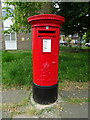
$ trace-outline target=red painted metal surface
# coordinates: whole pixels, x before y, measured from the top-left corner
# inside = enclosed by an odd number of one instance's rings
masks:
[[[29,17],[28,20],[29,23],[32,24],[32,51],[33,73],[33,80],[34,84],[41,86],[50,86],[54,85],[58,83],[58,62],[59,48],[60,32],[60,27],[62,23],[63,21],[64,23],[64,18],[60,16],[51,14],[40,14],[42,15],[37,15]]]

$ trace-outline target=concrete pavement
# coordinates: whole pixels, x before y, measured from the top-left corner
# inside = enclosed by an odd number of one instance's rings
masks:
[[[7,107],[2,110],[2,114],[3,118],[88,118],[88,103],[86,102],[80,103],[82,104],[71,103],[65,100],[67,98],[78,98],[83,99],[88,98],[88,91],[87,89],[79,90],[75,89],[77,90],[63,91],[65,90],[61,91],[58,92],[58,97],[59,95],[58,99],[54,105],[49,106],[45,107],[43,106],[42,109],[37,109],[39,108],[35,106],[41,106],[43,105],[38,105],[37,103],[33,103],[31,99],[32,91],[30,90],[25,90],[19,89],[21,90],[11,90],[3,91],[2,94],[2,103],[7,106]],[[25,99],[28,98],[29,98],[30,101],[25,105],[23,107],[23,105],[21,106],[17,105],[16,108],[17,106],[16,110],[15,108],[12,109],[15,109],[15,113],[14,110],[10,111],[8,107],[9,107],[12,103],[14,107],[14,104],[18,104],[19,103]]]

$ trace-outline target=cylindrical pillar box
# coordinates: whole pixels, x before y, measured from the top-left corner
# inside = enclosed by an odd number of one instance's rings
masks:
[[[60,16],[51,14],[39,14],[41,15],[37,15],[29,17],[28,20],[29,24],[33,25],[32,26],[32,53],[33,71],[33,97],[36,102],[42,104],[49,104],[54,102],[57,100],[58,86],[58,61],[59,49],[60,31],[60,27],[63,22],[64,22],[64,18]]]

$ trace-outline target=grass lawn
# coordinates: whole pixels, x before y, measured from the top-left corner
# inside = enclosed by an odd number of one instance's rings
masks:
[[[32,54],[30,50],[26,50],[28,51],[3,51],[2,54],[2,77],[3,75],[2,80],[3,78],[2,83],[5,85],[10,86],[30,85],[32,82]],[[74,51],[75,49],[63,47],[62,46],[60,51],[59,58],[59,82],[67,81],[83,82],[87,82],[88,80],[88,51],[85,49],[79,52],[78,51]]]
[[[81,82],[87,82],[88,80],[88,74],[89,74],[88,72],[89,70],[88,66],[89,62],[88,64],[89,59],[88,61],[89,57],[89,51],[86,49],[78,50],[74,48],[62,47],[61,46],[61,51],[59,57],[59,80],[62,81],[67,80]]]
[[[30,85],[32,81],[32,60],[31,51],[27,50],[29,51],[3,51],[2,56],[2,62],[3,60],[2,65],[2,77],[3,75],[2,79],[2,83],[5,85],[11,86],[14,85],[19,85],[17,86],[24,85]]]

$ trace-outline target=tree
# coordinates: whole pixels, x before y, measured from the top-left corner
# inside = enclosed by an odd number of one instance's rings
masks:
[[[30,26],[27,21],[27,18],[33,15],[38,14],[38,10],[40,9],[41,5],[41,3],[37,2],[39,3],[35,2],[5,2],[5,4],[6,6],[2,8],[5,9],[7,13],[5,17],[3,18],[4,20],[10,18],[8,17],[12,17],[13,26],[12,24],[10,28],[8,31],[6,32],[11,32],[12,30],[18,32],[30,32]],[[14,8],[13,10],[12,8],[12,11],[10,6],[13,6]]]
[[[71,35],[69,34],[75,35],[73,34],[78,33],[80,37],[80,40],[82,36],[86,31],[87,33],[89,29],[90,31],[90,3],[88,2],[56,2],[54,3],[55,7],[56,5],[59,7],[54,9],[54,10],[57,15],[61,15],[65,17],[65,22],[62,29],[65,33],[65,35]]]
[[[51,13],[51,9],[50,9],[52,5],[51,3],[45,2],[5,2],[6,6],[2,9],[5,9],[7,12],[6,16],[3,18],[4,20],[10,18],[8,17],[12,17],[13,25],[11,25],[11,28],[7,31],[4,32],[11,32],[12,30],[18,32],[30,32],[30,25],[28,23],[27,18],[34,15],[41,14],[41,13],[43,14],[47,13]],[[12,11],[10,5],[14,6],[14,8]],[[48,9],[45,8],[47,7]]]
[[[90,40],[90,29],[88,29],[88,31],[86,33],[86,42],[88,42],[89,44]]]

